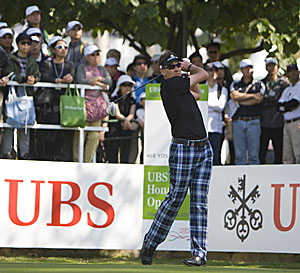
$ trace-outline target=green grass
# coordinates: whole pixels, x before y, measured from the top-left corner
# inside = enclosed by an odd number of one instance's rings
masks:
[[[161,273],[188,272],[229,273],[253,273],[262,273],[266,272],[277,273],[285,273],[300,272],[300,263],[270,263],[234,263],[222,261],[209,261],[208,266],[199,268],[197,267],[188,267],[184,265],[180,259],[171,259],[159,258],[154,260],[153,265],[149,266],[145,266],[141,265],[139,259],[131,258],[101,258],[85,260],[84,259],[66,258],[59,258],[49,257],[45,258],[31,257],[0,257],[0,272],[3,273],[69,273],[95,273],[99,272],[112,273],[118,272],[135,273],[141,273],[145,272],[150,273]]]

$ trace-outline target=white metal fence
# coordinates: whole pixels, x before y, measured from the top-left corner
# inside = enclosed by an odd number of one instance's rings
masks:
[[[84,131],[101,131],[108,132],[108,127],[95,127],[87,126],[83,128],[75,127],[63,127],[59,125],[45,124],[37,124],[29,126],[28,124],[27,128],[37,129],[60,130],[75,130],[79,131],[79,162],[83,162],[84,148]],[[80,84],[76,84],[77,88],[80,90],[80,94],[83,98],[84,97],[86,89],[95,90],[96,92],[100,92],[104,90],[101,87],[97,86],[93,86]],[[57,84],[46,82],[40,82],[33,85],[34,88],[42,87],[59,88],[64,89],[62,88],[67,88],[68,84]],[[24,84],[19,84],[18,82],[14,81],[9,81],[8,85],[13,86],[25,86],[32,87],[32,85]],[[12,128],[12,126],[6,123],[0,123],[0,128]],[[75,84],[70,84],[70,88],[73,89],[75,88]]]

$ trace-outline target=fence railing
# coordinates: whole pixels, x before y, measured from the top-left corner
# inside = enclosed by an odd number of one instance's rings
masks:
[[[37,123],[34,125],[28,125],[27,128],[37,129],[60,130],[75,130],[79,131],[79,162],[83,162],[84,148],[84,131],[101,131],[108,132],[109,129],[106,127],[97,127],[87,126],[83,128],[75,127],[63,127],[59,125],[49,124],[37,124]],[[39,87],[58,88],[67,88],[68,84],[57,84],[46,82],[40,82],[33,85],[23,84],[19,84],[18,82],[14,81],[9,81],[8,84],[10,86],[25,86],[37,88]],[[76,84],[77,88],[80,90],[80,94],[83,98],[85,94],[85,90],[88,89],[98,91],[107,91],[100,88],[102,87],[96,86],[86,85],[80,84]],[[0,123],[0,128],[11,128],[14,127],[6,123]],[[70,84],[70,88],[73,89],[75,88],[75,84]]]

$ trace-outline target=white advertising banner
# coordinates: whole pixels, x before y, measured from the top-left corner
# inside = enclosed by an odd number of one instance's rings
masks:
[[[300,205],[300,165],[265,165],[263,166],[227,166],[213,167],[213,172],[209,194],[209,204],[208,251],[237,252],[255,252],[300,253],[300,219],[299,215]],[[144,201],[143,216],[144,220],[143,229],[143,234],[147,232],[160,203],[164,198],[169,179],[165,179],[168,167],[156,167],[152,166],[145,169]],[[186,199],[173,225],[165,242],[160,245],[158,249],[163,250],[190,250],[189,213],[189,205]]]
[[[44,162],[24,161],[0,160],[1,167],[0,180],[0,220],[0,247],[37,248],[68,248],[137,249],[141,246],[142,228],[143,165],[88,164]]]
[[[0,247],[33,248],[73,248],[96,249],[140,249],[143,237],[150,225],[161,202],[167,193],[169,179],[167,166],[151,166],[120,164],[93,164],[0,160],[1,169],[0,178]],[[299,216],[300,204],[300,165],[265,165],[263,166],[226,166],[214,167],[209,194],[209,220],[208,251],[300,253],[300,220]],[[165,241],[159,246],[159,250],[190,250],[189,215],[189,197],[188,195]]]

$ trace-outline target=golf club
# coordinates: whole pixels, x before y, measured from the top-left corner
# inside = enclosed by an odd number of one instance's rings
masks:
[[[129,95],[134,92],[143,87],[149,83],[152,82],[161,76],[161,74],[153,78],[147,82],[135,89],[134,89],[128,93],[116,99],[115,101],[108,103],[106,111],[108,115],[115,116],[116,112],[116,107],[115,103],[119,101],[125,97]]]

